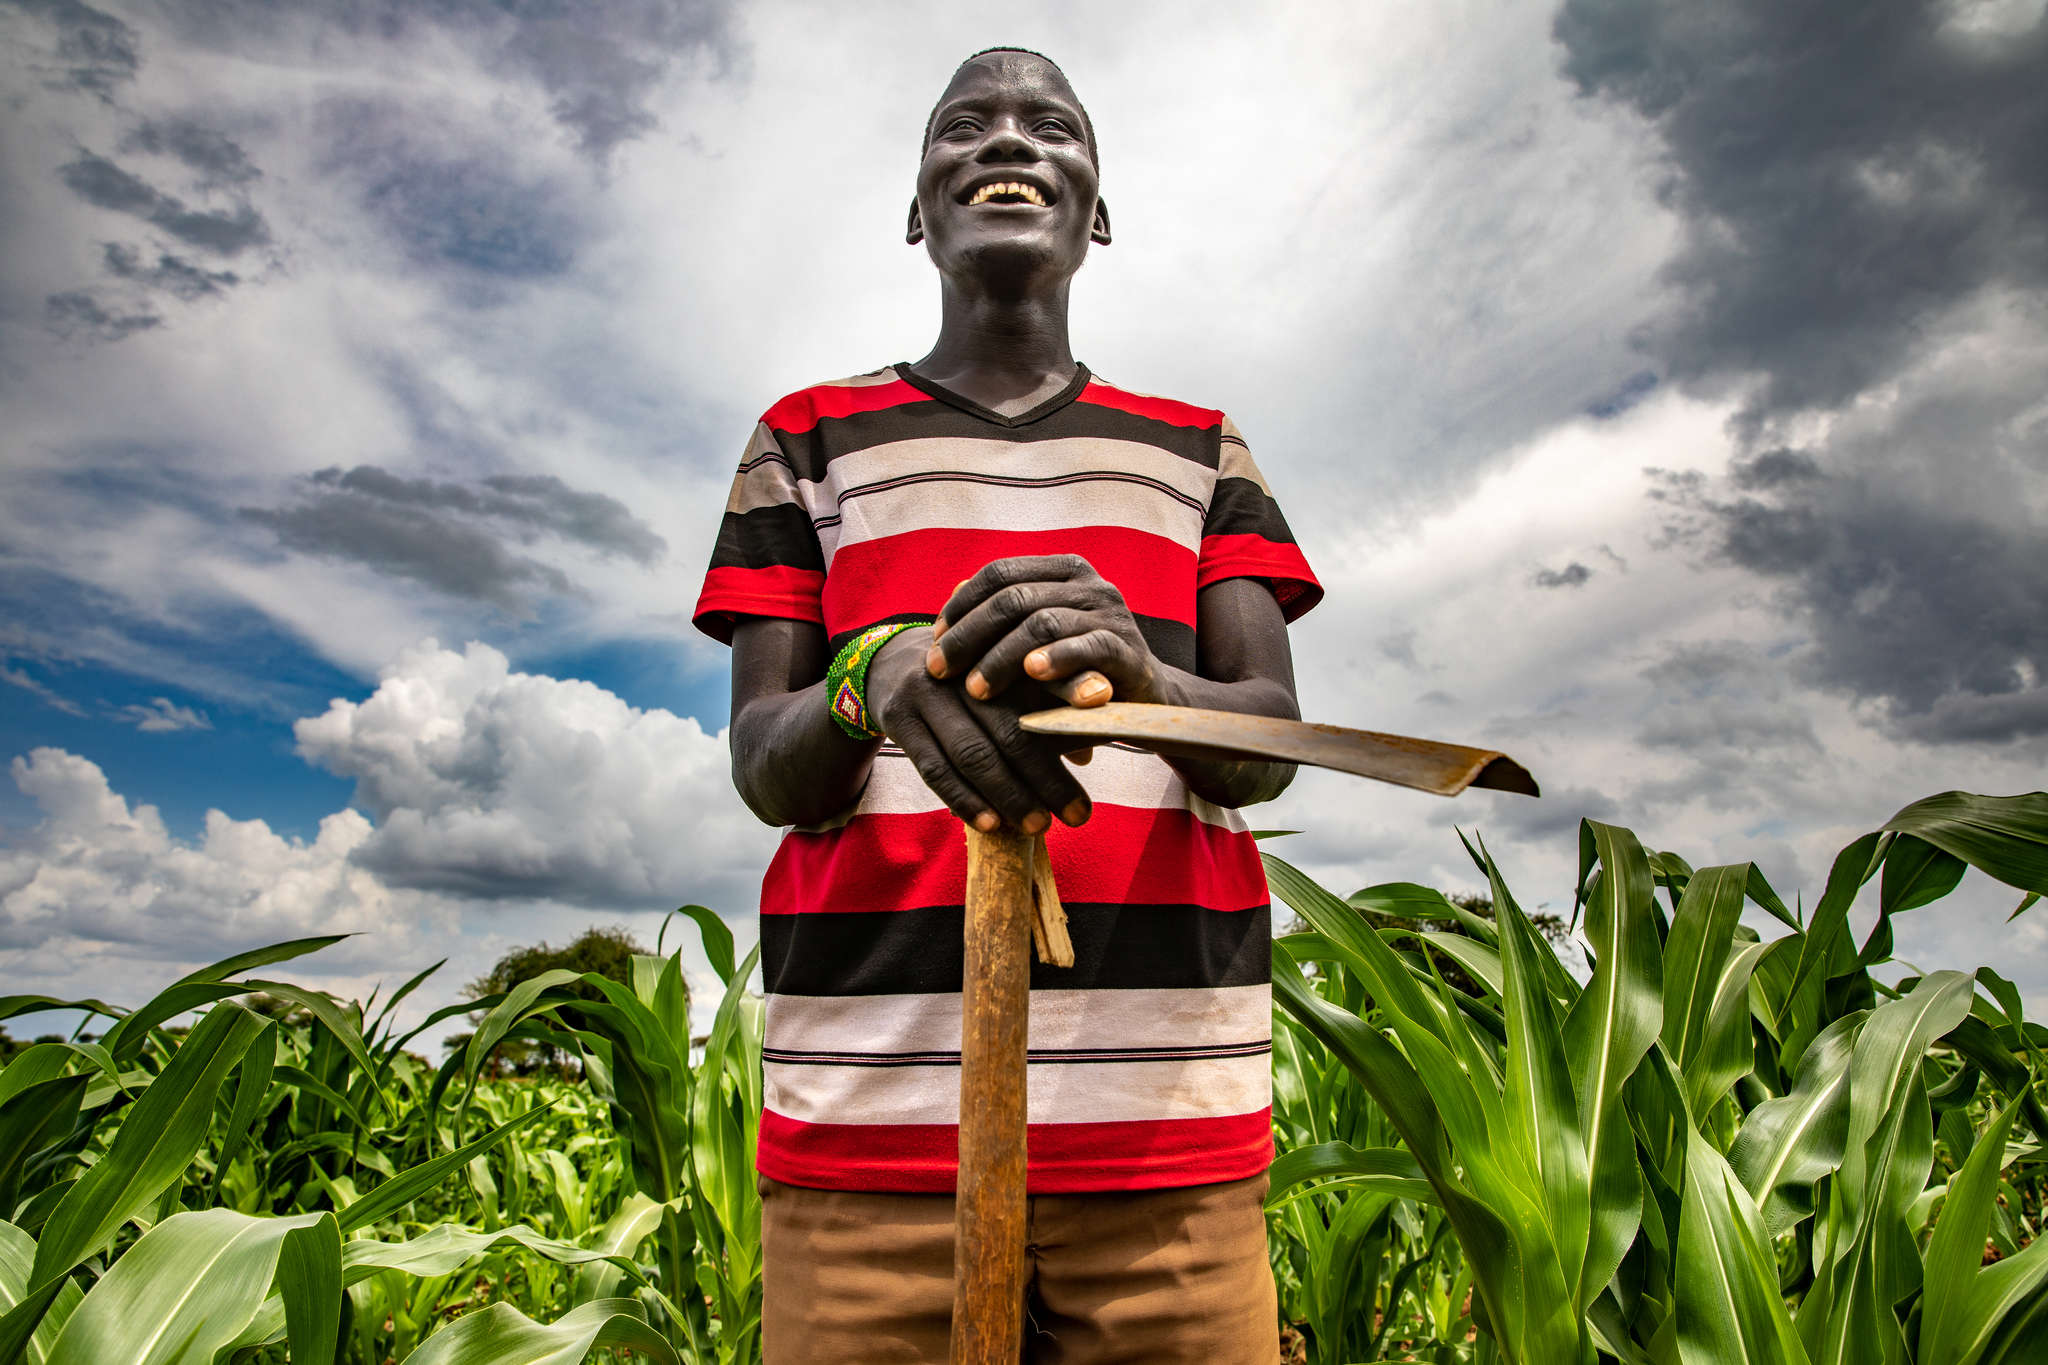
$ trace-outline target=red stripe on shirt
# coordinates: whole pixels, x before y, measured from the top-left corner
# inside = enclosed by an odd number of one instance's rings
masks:
[[[1221,580],[1237,577],[1270,578],[1285,619],[1291,623],[1319,602],[1325,593],[1297,546],[1251,534],[1205,536],[1202,540],[1197,572],[1197,592]]]
[[[745,567],[731,566],[709,569],[693,615],[693,624],[722,643],[730,643],[732,617],[748,615],[779,617],[822,623],[821,595],[825,577],[821,571],[784,566]]]
[[[763,421],[772,430],[793,434],[811,431],[821,420],[877,411],[914,402],[936,401],[902,380],[893,380],[884,383],[856,386],[823,385],[801,391],[781,399],[764,414]]]
[[[1269,892],[1255,842],[1248,834],[1205,823],[1186,810],[1097,805],[1089,822],[1076,831],[1055,823],[1045,836],[1061,898],[1079,904],[1168,904],[1236,913],[1269,904]],[[790,831],[782,841],[764,878],[760,914],[881,912],[964,903],[965,847],[956,816],[940,810],[914,814],[867,814],[829,831]]]
[[[833,558],[822,596],[829,633],[835,635],[893,615],[913,612],[934,615],[945,605],[956,583],[970,577],[994,560],[1018,556],[1082,554],[1102,577],[1118,587],[1133,613],[1194,625],[1193,553],[1186,546],[1150,533],[1117,526],[1088,526],[1044,531],[996,531],[934,527],[840,545]]]
[[[1250,1178],[1266,1170],[1273,1157],[1270,1108],[1242,1115],[1190,1119],[1027,1125],[1027,1190],[1032,1193],[1072,1193],[1176,1187]],[[756,1165],[761,1174],[783,1183],[816,1188],[891,1192],[952,1193],[957,1179],[958,1130],[946,1124],[896,1125],[806,1124],[765,1109],[762,1115]]]
[[[1131,393],[1092,378],[1075,401],[1112,408],[1176,426],[1200,428],[1220,427],[1223,413],[1168,399]]]

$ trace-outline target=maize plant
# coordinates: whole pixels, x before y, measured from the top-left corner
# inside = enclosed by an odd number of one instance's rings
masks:
[[[1612,825],[1585,824],[1576,892],[1591,969],[1582,981],[1531,927],[1481,844],[1467,845],[1494,895],[1492,918],[1421,886],[1388,883],[1341,900],[1272,858],[1272,888],[1305,922],[1275,945],[1275,1162],[1268,1225],[1284,1312],[1314,1362],[1921,1362],[1947,1365],[2048,1359],[2048,1253],[2040,1250],[2043,1032],[1997,972],[1917,974],[1891,961],[1891,918],[1939,900],[1971,865],[2036,897],[2048,882],[2048,799],[1946,796],[1915,804],[1842,852],[1810,917],[1792,911],[1749,864],[1695,869]],[[636,957],[627,982],[550,972],[396,1030],[396,1007],[436,970],[429,967],[383,1001],[346,1002],[252,974],[334,943],[318,937],[252,951],[191,974],[136,1010],[33,996],[0,997],[0,1019],[59,1008],[88,1010],[107,1031],[28,1046],[0,1071],[0,1365],[261,1362],[565,1362],[584,1358],[739,1365],[758,1360],[760,1212],[751,1158],[760,1116],[760,1009],[728,928],[707,910],[686,906],[723,988],[709,1035],[693,1042],[679,957]],[[529,1039],[581,1060],[583,1079],[502,1080],[488,1062],[505,1039]],[[407,1049],[422,1030],[459,1012],[479,1020],[468,1045],[435,1068]],[[1874,882],[1874,929],[1857,941],[1849,911]],[[1780,930],[1767,939],[1743,921],[1746,906]]]
[[[1810,918],[1791,912],[1752,863],[1694,869],[1675,853],[1648,853],[1627,829],[1584,822],[1573,915],[1581,911],[1591,973],[1580,981],[1531,927],[1482,844],[1466,845],[1493,894],[1493,921],[1421,887],[1390,883],[1342,900],[1269,854],[1269,882],[1306,925],[1274,945],[1276,1123],[1282,1139],[1269,1208],[1284,1301],[1318,1363],[1396,1358],[1440,1361],[1947,1365],[2048,1360],[2048,1246],[2038,1239],[2044,1030],[2022,1018],[2017,990],[1994,971],[1917,973],[1891,964],[1892,920],[1948,894],[1969,865],[2024,891],[2023,911],[2048,889],[2048,795],[1990,799],[1953,793],[1913,804],[1841,852]],[[1875,927],[1858,944],[1848,924],[1859,890],[1876,879]],[[1747,905],[1785,930],[1766,939],[1742,920]]]
[[[393,1009],[435,969],[419,974],[384,1002],[349,1003],[247,973],[327,947],[334,937],[299,940],[227,959],[181,980],[137,1010],[33,996],[0,997],[0,1019],[63,1007],[113,1021],[103,1037],[34,1044],[0,1070],[0,1364],[63,1365],[236,1361],[561,1362],[604,1348],[654,1362],[746,1362],[758,1358],[759,1207],[750,1172],[760,1107],[759,1010],[725,924],[700,907],[686,907],[725,986],[707,1045],[693,1051],[680,955],[637,957],[630,986],[591,976],[604,1001],[566,997],[559,972],[437,1012],[409,1034],[396,1034]],[[580,1053],[589,1084],[479,1082],[491,1045],[516,1033]],[[475,1044],[435,1071],[405,1047],[421,1030],[460,1011],[484,1013]],[[196,1009],[190,1029],[166,1026]],[[243,1002],[286,1009],[277,1019]]]

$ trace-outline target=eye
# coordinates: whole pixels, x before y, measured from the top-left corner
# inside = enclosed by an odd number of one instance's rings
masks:
[[[1050,135],[1057,138],[1071,140],[1074,136],[1073,131],[1069,125],[1059,119],[1043,119],[1036,126],[1036,131],[1043,135]]]
[[[938,135],[942,137],[949,137],[958,133],[975,131],[978,127],[977,122],[969,116],[959,116],[948,121],[941,129]]]

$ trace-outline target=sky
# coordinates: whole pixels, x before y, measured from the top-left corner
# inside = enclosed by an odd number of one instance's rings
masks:
[[[1504,748],[1537,773],[1544,799],[1472,792],[1454,802],[1310,772],[1252,823],[1302,832],[1272,847],[1341,892],[1389,880],[1477,888],[1453,826],[1482,834],[1524,907],[1569,908],[1580,818],[1617,822],[1697,865],[1754,860],[1784,896],[1815,900],[1835,850],[1920,796],[2039,790],[2048,741],[2048,31],[2043,0],[1777,0],[1042,4],[410,0],[0,1],[0,763],[0,990],[136,1003],[194,966],[267,941],[349,932],[285,974],[351,996],[448,959],[408,1010],[449,1003],[509,947],[620,923],[650,942],[675,904],[709,904],[752,940],[758,880],[776,841],[730,789],[726,652],[687,624],[729,481],[757,415],[787,391],[924,353],[937,331],[937,278],[903,234],[923,117],[961,57],[997,43],[1053,55],[1092,112],[1116,234],[1074,282],[1075,354],[1111,383],[1225,409],[1245,432],[1329,597],[1291,632],[1309,718]],[[1956,894],[1899,922],[1898,954],[1924,968],[1996,965],[2048,1016],[2048,918],[2006,919],[2019,895],[1973,872]]]

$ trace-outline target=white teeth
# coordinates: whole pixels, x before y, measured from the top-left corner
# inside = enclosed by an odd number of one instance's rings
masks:
[[[970,205],[983,204],[996,195],[1014,195],[1037,207],[1046,207],[1046,202],[1042,194],[1033,186],[1019,182],[998,182],[981,186],[969,200]]]

